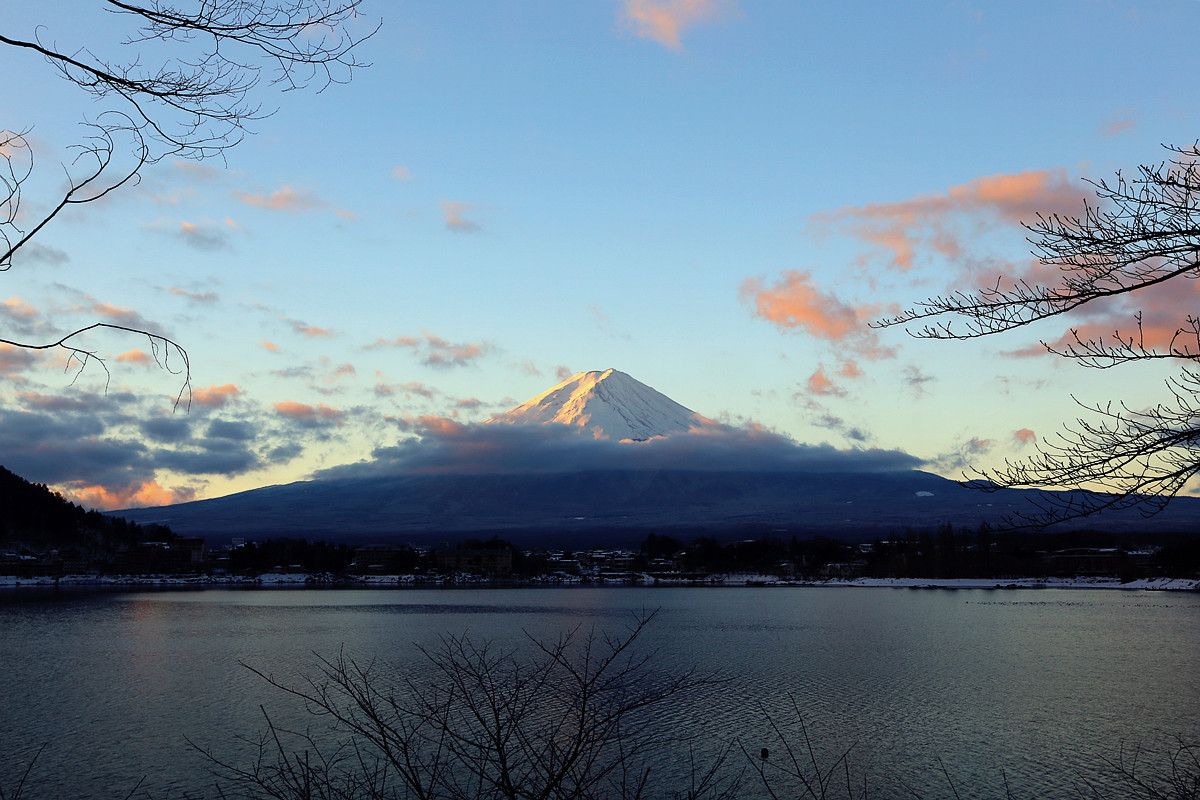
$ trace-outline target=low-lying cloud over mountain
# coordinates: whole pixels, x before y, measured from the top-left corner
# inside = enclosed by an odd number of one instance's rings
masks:
[[[408,474],[541,474],[572,471],[620,470],[666,470],[796,472],[884,472],[915,469],[921,460],[897,450],[839,450],[827,444],[800,444],[783,435],[757,426],[736,427],[712,421],[683,433],[640,441],[618,441],[593,436],[587,429],[565,424],[528,425],[462,424],[440,417],[428,417],[412,422],[416,435],[392,446],[376,449],[369,460],[319,471],[314,477],[335,479]]]

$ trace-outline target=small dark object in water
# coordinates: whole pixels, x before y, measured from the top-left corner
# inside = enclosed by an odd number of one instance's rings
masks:
[[[769,752],[767,748],[762,748],[760,756],[762,760],[767,760],[769,756]]]

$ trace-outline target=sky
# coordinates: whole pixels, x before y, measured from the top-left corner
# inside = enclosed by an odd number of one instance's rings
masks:
[[[322,91],[260,89],[254,99],[272,112],[221,159],[163,161],[143,171],[141,182],[60,214],[0,275],[0,338],[39,344],[98,321],[166,334],[188,352],[192,390],[183,392],[179,357],[136,335],[100,331],[79,341],[105,361],[80,369],[61,352],[0,347],[0,465],[89,506],[110,509],[199,499],[371,465],[507,410],[579,371],[616,368],[731,429],[854,457],[883,455],[949,477],[1024,457],[1083,412],[1077,403],[1125,399],[1135,408],[1163,400],[1168,366],[1089,370],[1043,352],[1072,326],[1104,332],[1129,329],[1139,307],[1149,330],[1174,327],[1194,305],[1195,283],[984,340],[940,343],[869,323],[932,296],[1038,272],[1021,224],[1041,213],[1079,213],[1093,181],[1166,158],[1162,143],[1188,144],[1200,137],[1193,35],[1200,17],[1196,0],[817,4],[782,0],[545,0],[445,3],[364,1],[353,31],[380,30],[357,50],[369,67]],[[33,53],[1,47],[0,129],[27,132],[36,167],[21,196],[26,220],[55,202],[88,119],[104,110]],[[83,0],[6,8],[0,33],[113,55],[129,27]]]

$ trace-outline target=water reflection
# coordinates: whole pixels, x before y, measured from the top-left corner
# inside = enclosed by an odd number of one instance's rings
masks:
[[[0,719],[0,775],[7,776],[42,742],[52,743],[40,762],[38,794],[80,795],[81,785],[119,796],[144,774],[158,795],[200,794],[208,779],[204,764],[187,749],[184,736],[225,748],[232,734],[252,734],[261,728],[260,703],[272,714],[302,724],[303,715],[242,665],[300,680],[314,668],[314,654],[379,658],[402,672],[421,668],[415,645],[451,632],[518,646],[530,636],[550,638],[573,626],[620,628],[645,609],[661,609],[648,641],[663,667],[693,667],[726,679],[661,712],[660,723],[774,750],[767,718],[795,727],[796,706],[823,754],[833,758],[852,745],[854,761],[879,796],[901,796],[906,786],[930,797],[947,794],[936,760],[943,759],[963,795],[1004,796],[1004,775],[1019,796],[1075,797],[1074,772],[1116,755],[1123,742],[1155,743],[1200,734],[1200,596],[1092,591],[913,591],[902,589],[573,589],[510,590],[296,590],[139,592],[0,604],[0,640],[11,710]]]

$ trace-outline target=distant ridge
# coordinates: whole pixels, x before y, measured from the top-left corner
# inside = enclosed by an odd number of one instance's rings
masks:
[[[320,478],[170,506],[117,512],[135,521],[168,524],[177,533],[221,540],[301,536],[346,542],[390,541],[437,542],[456,537],[501,535],[529,546],[635,546],[650,532],[668,532],[686,540],[699,535],[749,537],[830,536],[859,542],[943,526],[974,527],[1026,511],[1043,493],[1038,490],[973,491],[945,478],[907,467],[912,457],[873,459],[868,451],[838,451],[827,445],[801,445],[779,436],[750,436],[707,419],[620,371],[610,369],[579,373],[508,411],[442,440],[433,435],[410,439],[393,448],[409,458],[395,460],[393,470],[349,471]],[[1200,530],[1200,498],[1178,498],[1153,522],[1159,530]],[[1085,527],[1113,531],[1145,530],[1147,522],[1136,509],[1086,519]],[[498,456],[491,470],[471,470],[482,454]],[[554,426],[573,426],[581,436]]]
[[[556,423],[584,428],[598,438],[642,441],[656,437],[667,436],[711,424],[709,420],[630,376],[613,368],[602,371],[579,372],[555,386],[508,411],[486,421],[490,424],[539,424]]]

